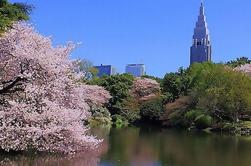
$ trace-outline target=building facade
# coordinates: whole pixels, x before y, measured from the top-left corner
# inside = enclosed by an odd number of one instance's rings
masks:
[[[114,67],[110,65],[102,65],[102,64],[99,66],[94,66],[98,71],[97,76],[99,77],[106,76],[104,75],[110,76],[116,74],[116,71]]]
[[[126,64],[126,69],[125,69],[126,71],[124,72],[131,74],[135,77],[140,77],[146,74],[146,73],[145,65],[143,64],[128,64],[127,66]]]
[[[198,15],[198,20],[196,24],[196,26],[194,30],[193,40],[193,44],[190,49],[190,64],[197,63],[207,62],[211,61],[212,49],[211,45],[209,32],[206,20],[204,5],[205,4],[201,3],[199,17]]]

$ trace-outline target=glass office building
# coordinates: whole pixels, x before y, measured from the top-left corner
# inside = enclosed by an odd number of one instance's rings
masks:
[[[116,74],[116,72],[114,67],[110,65],[102,65],[102,64],[99,66],[94,66],[98,71],[97,76],[100,77],[101,77],[105,75],[110,76]]]
[[[126,67],[126,73],[132,74],[134,77],[140,77],[146,74],[145,67],[145,65],[143,64],[128,64]]]

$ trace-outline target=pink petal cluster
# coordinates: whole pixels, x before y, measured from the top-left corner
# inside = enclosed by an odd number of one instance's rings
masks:
[[[243,65],[234,69],[237,71],[240,71],[245,73],[249,75],[250,77],[251,75],[251,64],[247,64]]]
[[[44,37],[35,31],[33,27],[24,23],[16,23],[12,29],[3,35],[0,39],[0,135],[0,149],[8,151],[22,151],[32,149],[45,152],[72,153],[96,148],[100,141],[94,137],[86,134],[87,128],[83,125],[83,121],[90,116],[89,109],[90,104],[102,105],[108,101],[110,97],[109,93],[102,88],[97,86],[84,85],[77,82],[77,79],[73,73],[72,64],[68,56],[74,48],[73,43],[68,43],[67,46],[53,47],[50,38]]]
[[[92,106],[93,105],[100,106],[104,105],[104,104],[109,102],[109,100],[111,97],[110,93],[102,87],[94,85],[83,85],[81,89],[82,90],[82,94],[85,94],[85,100],[88,104]]]
[[[156,81],[151,79],[145,78],[136,78],[136,79],[133,84],[132,91],[131,89],[131,94],[140,101],[145,101],[155,97],[159,95],[160,93],[160,84]]]

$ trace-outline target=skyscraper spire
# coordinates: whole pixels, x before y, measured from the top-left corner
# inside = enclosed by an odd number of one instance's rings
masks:
[[[204,15],[204,5],[202,0],[201,2],[200,11],[200,15]]]
[[[201,1],[200,12],[199,11],[198,21],[196,22],[196,26],[194,30],[193,40],[193,44],[190,50],[190,64],[192,64],[196,62],[200,62],[199,63],[207,61],[211,61],[211,48],[210,37],[208,28],[206,20],[204,5],[203,1]]]

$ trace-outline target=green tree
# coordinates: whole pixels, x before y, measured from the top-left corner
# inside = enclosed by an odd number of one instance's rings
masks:
[[[0,0],[0,33],[5,32],[7,28],[11,27],[11,26],[14,22],[24,20],[28,20],[29,18],[29,16],[33,8],[34,7],[25,3],[11,3],[7,1],[9,0]]]
[[[147,101],[140,106],[140,114],[143,120],[158,121],[160,117],[164,111],[163,106],[163,99],[161,97],[157,97],[153,99],[152,99],[148,101]]]
[[[121,113],[120,113],[129,123],[133,123],[141,118],[140,115],[140,105],[138,101],[133,97],[129,96],[126,100],[124,100],[122,104],[122,108],[120,110]]]
[[[241,58],[236,58],[238,59],[234,60],[227,62],[227,65],[232,67],[235,68],[246,64],[250,64],[251,62],[251,60],[247,57],[239,57]]]
[[[104,76],[100,78],[95,78],[88,83],[97,85],[102,86],[107,90],[109,91],[112,96],[112,97],[110,100],[108,107],[112,114],[122,114],[123,111],[122,111],[125,106],[125,102],[129,99],[130,96],[129,91],[131,88],[133,84],[133,80],[134,80],[133,76],[129,74],[120,74],[122,75],[117,74],[117,75],[108,76]]]
[[[191,80],[190,76],[187,74],[187,70],[180,68],[178,72],[174,73],[168,73],[165,75],[161,85],[163,93],[164,93],[169,96],[171,102],[172,101],[173,101],[180,97],[181,95],[185,96],[189,93]]]
[[[195,64],[190,67],[189,73],[192,78],[192,90],[191,95],[196,103],[198,108],[206,111],[216,120],[221,122],[226,120],[233,122],[238,122],[243,114],[249,114],[251,111],[251,78],[241,73],[231,70],[233,69],[225,66],[226,65],[207,63],[201,64]]]

